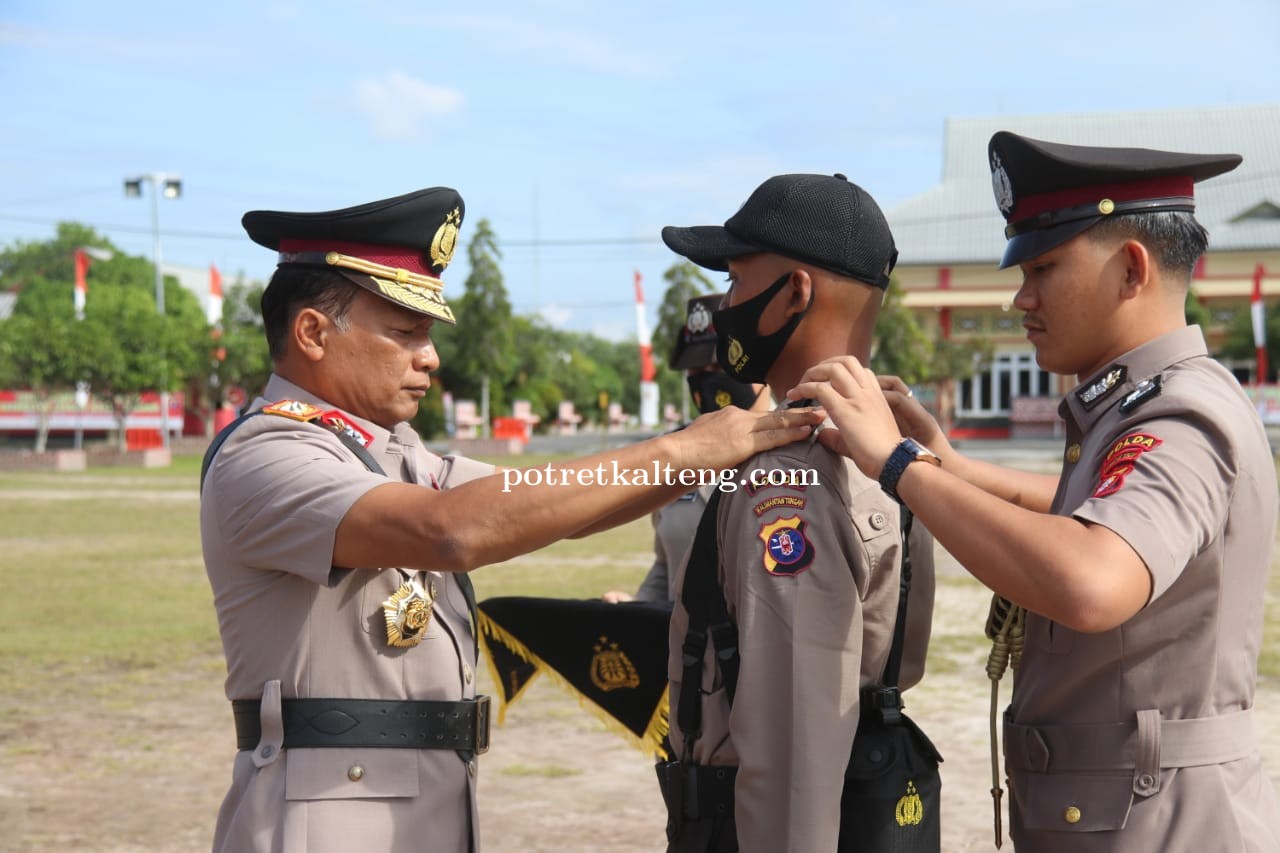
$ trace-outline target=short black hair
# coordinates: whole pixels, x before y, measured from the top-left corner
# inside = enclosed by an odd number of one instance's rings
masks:
[[[1133,239],[1143,244],[1152,254],[1163,269],[1172,273],[1180,273],[1189,279],[1199,258],[1206,252],[1208,241],[1208,232],[1195,218],[1192,213],[1183,211],[1158,211],[1154,212],[1127,214],[1104,219],[1089,229],[1087,233],[1096,240],[1119,239]]]
[[[312,308],[326,314],[340,328],[345,328],[346,319],[358,288],[340,273],[327,268],[286,265],[277,268],[262,296],[261,309],[270,355],[274,361],[285,356],[290,325],[299,311],[305,308]]]

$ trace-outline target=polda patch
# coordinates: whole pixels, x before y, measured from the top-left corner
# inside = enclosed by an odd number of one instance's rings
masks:
[[[808,500],[804,497],[789,495],[777,495],[765,499],[758,503],[753,508],[754,513],[758,518],[771,509],[780,508],[795,510],[803,510]]]
[[[1118,439],[1105,456],[1100,467],[1099,482],[1091,497],[1104,497],[1114,493],[1122,487],[1127,476],[1134,468],[1141,456],[1145,453],[1155,449],[1162,444],[1162,440],[1150,434],[1142,432],[1135,432]]]
[[[763,563],[765,570],[775,576],[794,576],[803,572],[812,564],[815,554],[815,549],[805,533],[806,523],[797,516],[789,516],[762,525],[757,535],[764,544]]]

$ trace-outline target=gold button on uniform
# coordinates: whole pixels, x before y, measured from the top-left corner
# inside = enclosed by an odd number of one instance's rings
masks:
[[[466,684],[471,684],[473,680],[473,673],[469,666],[468,667],[465,663],[463,667],[464,675],[464,679]]]
[[[365,772],[363,767],[357,764],[350,767],[347,772],[348,779],[353,782],[360,781],[363,777]]]
[[[1082,811],[1077,806],[1069,806],[1064,813],[1064,820],[1069,824],[1076,824],[1082,819]]]
[[[1072,444],[1067,448],[1066,457],[1068,463],[1074,464],[1078,462],[1081,456],[1081,448],[1079,444]]]

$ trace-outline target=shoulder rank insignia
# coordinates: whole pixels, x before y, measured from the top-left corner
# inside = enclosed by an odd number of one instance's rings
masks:
[[[334,431],[345,435],[354,441],[360,446],[367,449],[372,442],[373,436],[355,424],[342,412],[335,410],[325,411],[321,417],[321,423]]]
[[[302,422],[311,422],[321,415],[322,411],[319,407],[300,401],[290,400],[283,400],[267,406],[262,410],[265,414],[278,415]]]
[[[1086,410],[1093,408],[1097,403],[1104,399],[1117,387],[1123,382],[1127,374],[1127,368],[1122,365],[1113,367],[1085,387],[1076,392],[1077,398]]]
[[[815,554],[814,547],[805,534],[806,523],[797,516],[792,515],[762,525],[757,536],[764,544],[763,564],[766,571],[773,575],[790,577],[801,573],[812,564]]]
[[[1121,402],[1119,407],[1120,413],[1129,413],[1148,401],[1158,396],[1161,392],[1162,376],[1158,375],[1142,380]]]
[[[434,581],[424,588],[417,575],[403,583],[388,599],[382,603],[387,631],[388,645],[395,647],[413,647],[419,644],[424,636],[431,617],[435,594]]]

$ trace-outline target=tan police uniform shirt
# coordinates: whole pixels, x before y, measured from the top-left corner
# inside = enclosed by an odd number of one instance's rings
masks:
[[[859,720],[859,687],[879,683],[888,656],[898,607],[901,548],[898,505],[852,464],[810,440],[759,454],[738,470],[734,491],[722,495],[717,522],[719,572],[729,612],[738,625],[741,665],[735,701],[730,709],[710,647],[703,665],[702,735],[695,743],[692,760],[699,765],[737,765],[735,816],[739,846],[744,853],[829,853],[836,850],[844,775]],[[913,575],[900,687],[915,685],[923,675],[934,593],[932,538],[917,522],[910,541]],[[677,593],[669,640],[670,708],[678,709],[682,675],[680,652],[689,619]],[[803,487],[741,485],[753,472],[796,471],[812,484]],[[684,757],[685,743],[673,710],[671,735],[675,756]],[[683,586],[687,552],[677,576],[677,591]]]
[[[654,529],[654,562],[637,591],[635,599],[641,601],[671,601],[677,596],[675,564],[684,554],[692,542],[700,519],[709,499],[715,488],[714,484],[708,484],[689,492],[650,515]]]
[[[1188,327],[1163,336],[1132,351],[1066,396],[1059,410],[1067,423],[1067,451],[1052,512],[1113,529],[1143,558],[1152,580],[1151,601],[1117,629],[1097,634],[1080,634],[1028,612],[1025,648],[1016,679],[1009,719],[1024,726],[1006,738],[1012,837],[1019,851],[1157,852],[1280,851],[1280,809],[1250,731],[1268,575],[1275,533],[1278,490],[1271,450],[1257,414],[1234,378],[1208,355],[1199,327]],[[1193,734],[1184,721],[1210,717]]]
[[[426,636],[415,648],[388,646],[382,604],[409,574],[393,568],[375,571],[331,566],[336,527],[348,510],[364,493],[392,479],[443,489],[491,473],[491,466],[460,458],[441,458],[426,452],[407,423],[390,432],[360,418],[347,418],[373,437],[368,450],[388,475],[373,474],[331,431],[274,415],[259,415],[241,423],[217,454],[202,489],[201,517],[203,549],[227,663],[226,696],[231,700],[264,698],[262,743],[235,756],[231,786],[218,815],[214,851],[293,853],[325,851],[441,851],[465,853],[478,847],[474,762],[464,762],[457,751],[337,748],[280,750],[268,733],[279,724],[278,697],[361,698],[392,700],[458,700],[475,696],[475,642],[464,597],[452,573],[424,572],[423,583],[435,585],[436,599]],[[327,411],[334,407],[274,375],[253,408],[284,399],[304,401]]]

